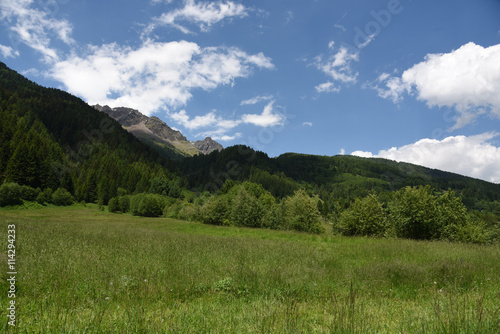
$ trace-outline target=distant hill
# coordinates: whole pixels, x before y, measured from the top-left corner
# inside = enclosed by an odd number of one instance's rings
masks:
[[[215,150],[219,151],[223,149],[222,145],[214,141],[209,137],[202,141],[190,142],[178,131],[171,128],[165,123],[155,116],[149,117],[144,115],[137,110],[124,107],[111,108],[108,106],[95,105],[94,108],[107,114],[121,124],[124,128],[142,141],[154,148],[167,158],[180,159],[183,157],[199,154],[208,154]]]
[[[500,200],[500,185],[452,173],[424,167],[412,164],[377,158],[364,158],[344,155],[332,156],[322,156],[288,153],[275,158],[268,157],[265,153],[256,151],[247,146],[233,146],[206,156],[199,156],[183,159],[178,166],[186,176],[191,187],[196,187],[201,190],[211,190],[223,187],[226,179],[243,181],[248,180],[261,184],[277,197],[287,196],[300,187],[305,187],[325,200],[346,206],[356,197],[365,196],[371,191],[382,193],[388,193],[406,186],[430,185],[437,191],[454,190],[462,196],[464,202],[468,207],[480,210],[487,203]]]

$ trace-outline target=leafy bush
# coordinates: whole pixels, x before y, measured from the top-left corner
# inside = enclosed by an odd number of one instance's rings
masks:
[[[5,183],[0,186],[0,206],[19,205],[23,203],[21,199],[22,195],[21,188],[18,183]]]
[[[29,186],[23,185],[20,190],[21,190],[21,198],[28,201],[35,201],[37,197],[41,191],[40,188],[38,188],[36,189]]]
[[[53,192],[51,188],[47,188],[40,192],[39,194],[36,199],[36,200],[39,204],[43,204],[50,203],[52,200],[52,196]]]
[[[387,219],[387,214],[382,205],[374,194],[371,194],[364,198],[357,198],[349,208],[341,213],[339,221],[339,226],[344,235],[378,236],[385,236],[389,234],[389,225]]]
[[[232,225],[240,226],[253,227],[261,227],[261,221],[263,213],[263,206],[256,197],[256,196],[248,192],[244,187],[240,186],[237,190],[237,192],[231,203],[230,215],[230,221]]]
[[[226,196],[219,196],[210,198],[206,201],[201,210],[201,218],[202,222],[206,224],[217,225],[229,225],[229,217],[230,207],[228,202]]]
[[[137,194],[131,197],[130,202],[130,209],[133,215],[139,216],[140,214],[140,209],[143,198],[147,195],[143,193],[139,193],[141,194]]]
[[[128,212],[130,209],[130,196],[126,195],[121,195],[123,196],[119,196],[111,198],[108,203],[108,209],[110,212],[117,213],[119,212],[124,213]]]
[[[120,206],[119,203],[119,197],[112,197],[108,202],[108,211],[111,212],[115,213],[117,212],[121,212]]]
[[[435,196],[431,192],[431,188],[427,186],[425,187],[408,187],[401,189],[394,194],[394,198],[390,205],[390,213],[389,220],[395,225],[397,236],[405,238],[425,240],[438,239],[443,226],[439,214],[438,203]]]
[[[124,195],[118,197],[119,207],[120,211],[124,213],[129,212],[130,208],[130,196],[126,195]]]
[[[165,202],[162,196],[153,194],[147,194],[143,199],[140,206],[140,215],[146,217],[160,217],[163,213],[164,204]]]
[[[285,207],[285,226],[294,230],[315,233],[321,233],[322,230],[319,219],[319,210],[318,212],[316,201],[312,198],[303,190],[297,190],[293,196],[286,198],[284,203]]]
[[[54,191],[52,195],[52,201],[55,205],[60,206],[68,206],[72,204],[73,204],[74,200],[73,196],[66,189],[61,187]]]
[[[163,209],[165,205],[165,199],[161,195],[153,194],[145,194],[141,193],[131,197],[130,204],[130,209],[134,215],[142,216],[147,217],[160,217],[163,213]]]

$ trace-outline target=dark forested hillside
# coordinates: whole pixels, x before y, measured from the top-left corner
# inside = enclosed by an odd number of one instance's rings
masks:
[[[150,179],[154,177],[172,179],[179,178],[171,173],[172,168],[167,160],[161,159],[157,153],[146,146],[126,131],[115,121],[107,115],[96,110],[78,98],[60,90],[41,87],[13,71],[0,62],[0,183],[7,181],[42,189],[47,188],[55,189],[63,187],[71,192],[78,200],[107,202],[109,198],[116,196],[117,192],[141,192],[149,187]]]
[[[469,208],[482,209],[487,203],[500,200],[500,185],[487,182],[456,174],[423,167],[407,163],[399,163],[391,160],[348,156],[320,156],[290,153],[284,154],[276,158],[270,158],[264,153],[255,151],[245,146],[236,146],[205,156],[199,156],[183,160],[179,166],[186,175],[190,186],[210,190],[222,187],[226,179],[239,180],[248,180],[259,183],[276,196],[286,196],[298,187],[306,187],[326,201],[346,206],[356,197],[365,196],[372,191],[380,193],[395,191],[407,186],[429,185],[437,191],[453,190],[462,195],[464,202]]]

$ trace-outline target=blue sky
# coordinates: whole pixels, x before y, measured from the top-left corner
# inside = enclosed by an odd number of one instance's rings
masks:
[[[148,115],[155,115],[194,141],[209,135],[224,145],[245,144],[274,156],[287,152],[294,152],[324,155],[348,154],[383,157],[400,161],[406,161],[500,183],[500,1],[494,0],[419,0],[380,0],[334,1],[328,0],[248,1],[154,0],[147,1],[1,0],[0,5],[0,59],[10,67],[42,85],[63,89],[82,98],[90,104],[133,107]]]

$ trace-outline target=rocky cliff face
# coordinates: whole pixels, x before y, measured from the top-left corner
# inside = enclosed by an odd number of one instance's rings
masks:
[[[195,141],[194,145],[200,152],[204,154],[208,154],[216,150],[220,152],[223,148],[223,146],[209,137],[207,137],[202,141]]]
[[[116,120],[126,129],[137,137],[146,141],[165,146],[175,151],[181,155],[190,156],[197,154],[207,154],[215,150],[222,150],[223,146],[216,142],[209,137],[202,141],[198,141],[194,143],[187,140],[185,136],[180,132],[171,128],[156,116],[149,117],[145,116],[137,110],[125,107],[111,108],[108,106],[95,105],[94,108],[99,111],[107,114],[111,117]]]

